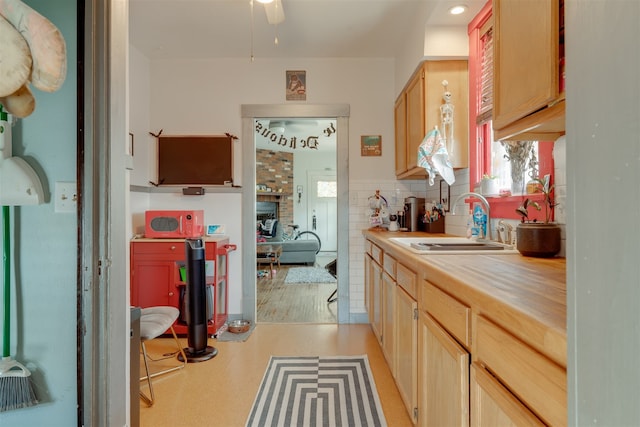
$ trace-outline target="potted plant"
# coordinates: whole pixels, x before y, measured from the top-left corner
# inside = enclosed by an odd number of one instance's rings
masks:
[[[531,181],[536,183],[539,191],[543,193],[544,197],[543,202],[545,209],[545,218],[544,222],[540,222],[528,219],[528,208],[531,206],[538,210],[542,209],[540,204],[527,198],[523,204],[515,210],[522,218],[516,229],[517,242],[516,246],[518,250],[522,255],[534,257],[552,257],[560,251],[561,245],[561,230],[558,224],[551,222],[555,205],[553,195],[554,186],[550,182],[550,175],[545,175],[543,179],[536,178]]]
[[[481,194],[485,196],[495,196],[499,195],[499,184],[497,176],[493,175],[484,174],[481,181]]]

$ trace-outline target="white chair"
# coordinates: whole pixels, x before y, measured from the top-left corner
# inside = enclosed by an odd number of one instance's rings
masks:
[[[149,406],[153,405],[155,398],[151,378],[184,368],[186,364],[187,359],[183,349],[172,325],[178,317],[180,312],[177,308],[166,306],[141,308],[140,327],[140,338],[146,375],[140,378],[140,381],[147,380],[149,391],[149,397],[140,390],[140,396]],[[145,342],[153,339],[165,333],[168,330],[170,330],[176,343],[178,352],[182,355],[182,364],[153,373],[149,372],[149,360],[154,360],[149,358],[146,348]]]

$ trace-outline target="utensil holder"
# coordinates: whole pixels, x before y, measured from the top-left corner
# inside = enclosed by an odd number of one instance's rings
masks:
[[[441,216],[439,219],[433,222],[427,222],[423,223],[424,228],[424,232],[425,231],[429,233],[444,233],[445,231],[445,217]]]

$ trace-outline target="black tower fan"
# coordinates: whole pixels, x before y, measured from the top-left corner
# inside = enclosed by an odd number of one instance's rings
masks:
[[[202,239],[186,239],[185,243],[187,280],[186,287],[186,303],[187,319],[188,347],[184,349],[188,362],[199,362],[208,360],[217,355],[217,349],[207,345],[208,338],[207,323],[206,279],[205,264],[205,250]],[[181,354],[177,358],[182,359]]]

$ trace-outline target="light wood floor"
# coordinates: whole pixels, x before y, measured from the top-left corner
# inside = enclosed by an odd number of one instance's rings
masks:
[[[367,354],[388,425],[395,427],[408,427],[412,425],[381,351],[369,325],[359,325],[258,324],[246,342],[218,342],[214,339],[209,339],[209,344],[217,348],[220,354],[206,362],[188,364],[185,369],[153,379],[156,401],[154,406],[149,408],[141,401],[141,427],[185,426],[212,427],[240,427],[244,426],[269,360],[270,356],[302,356],[357,355]],[[160,338],[147,343],[147,348],[160,355],[174,351],[175,345],[172,339]],[[181,339],[186,346],[186,338]]]
[[[256,280],[257,290],[256,300],[257,312],[257,322],[280,323],[337,323],[337,301],[328,304],[327,300],[336,288],[336,283],[290,284],[284,283],[289,268],[301,266],[295,265],[281,265],[276,274],[272,279],[269,274]]]

